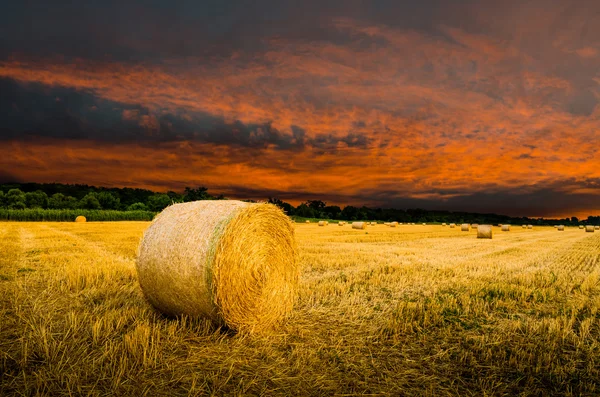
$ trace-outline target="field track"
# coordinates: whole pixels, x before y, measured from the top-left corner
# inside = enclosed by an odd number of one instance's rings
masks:
[[[300,293],[294,314],[277,331],[268,335],[232,335],[201,320],[164,318],[149,307],[140,291],[135,270],[136,247],[148,222],[83,223],[0,223],[0,394],[183,395],[299,394],[304,395],[516,395],[600,395],[600,235],[573,228],[560,232],[547,226],[526,230],[514,226],[508,233],[495,226],[493,240],[476,240],[476,231],[465,232],[436,225],[371,226],[364,230],[353,230],[351,226],[296,224],[302,271]]]

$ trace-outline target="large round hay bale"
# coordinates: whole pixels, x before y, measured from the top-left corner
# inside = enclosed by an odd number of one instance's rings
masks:
[[[558,225],[557,228],[558,231],[564,231],[565,229],[564,225]]]
[[[318,226],[324,226],[328,225],[328,222],[326,221],[319,221],[318,224]]]
[[[87,222],[87,220],[85,216],[84,216],[81,215],[76,217],[75,222]]]
[[[450,223],[449,227],[451,228],[455,228],[456,226],[456,224],[454,223]]]
[[[502,226],[501,230],[507,232],[505,231],[510,231],[510,225],[506,224],[502,225]]]
[[[238,330],[257,331],[272,327],[291,311],[295,299],[299,278],[299,272],[293,226],[289,218],[276,206],[264,203],[256,204],[232,200],[213,201],[206,200],[172,205],[159,214],[145,232],[139,247],[136,265],[141,288],[149,302],[160,311],[169,315],[183,315],[208,317],[216,323]]]
[[[480,239],[492,239],[492,226],[490,225],[478,225],[477,230],[477,238]]]
[[[527,224],[527,229],[533,229],[533,225],[529,224],[528,226]]]
[[[365,222],[353,222],[352,224],[352,228],[355,229],[366,229],[367,223]]]
[[[593,233],[594,231],[594,226],[592,225],[586,225],[585,230],[586,232],[590,232]]]
[[[470,229],[470,225],[465,223],[461,225],[461,231],[467,231],[467,233]]]
[[[600,230],[600,226],[595,226],[595,230]]]

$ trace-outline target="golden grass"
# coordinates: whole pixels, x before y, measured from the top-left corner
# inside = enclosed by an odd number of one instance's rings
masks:
[[[600,382],[600,261],[600,235],[571,228],[558,234],[546,227],[497,234],[493,240],[476,240],[474,231],[462,234],[441,226],[374,228],[367,234],[303,224],[296,227],[301,272],[297,305],[290,318],[275,335],[231,334],[202,319],[163,317],[148,305],[140,289],[135,269],[135,251],[147,222],[89,223],[1,223],[0,233],[0,395],[432,395],[598,395]]]

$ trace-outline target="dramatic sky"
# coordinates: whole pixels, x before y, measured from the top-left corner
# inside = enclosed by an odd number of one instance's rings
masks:
[[[332,204],[361,204],[401,208],[414,207],[535,216],[600,215],[600,0],[372,0],[312,0],[68,1],[25,0],[4,3],[0,16],[0,180],[77,183],[111,186],[143,187],[163,191],[201,185],[232,198],[265,198],[272,195],[296,204],[307,199],[321,199]]]

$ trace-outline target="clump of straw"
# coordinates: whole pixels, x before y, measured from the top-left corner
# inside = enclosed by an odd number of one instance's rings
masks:
[[[352,224],[352,228],[355,229],[366,229],[367,223],[365,222],[353,222]]]
[[[477,230],[477,238],[480,239],[492,239],[492,226],[490,225],[478,225]]]
[[[203,316],[211,319],[217,324],[239,330],[258,331],[272,327],[291,311],[298,287],[299,275],[294,229],[290,219],[277,207],[271,204],[253,204],[234,200],[212,201],[207,200],[171,205],[159,214],[145,232],[140,244],[136,264],[140,286],[149,302],[160,311],[169,315]]]

